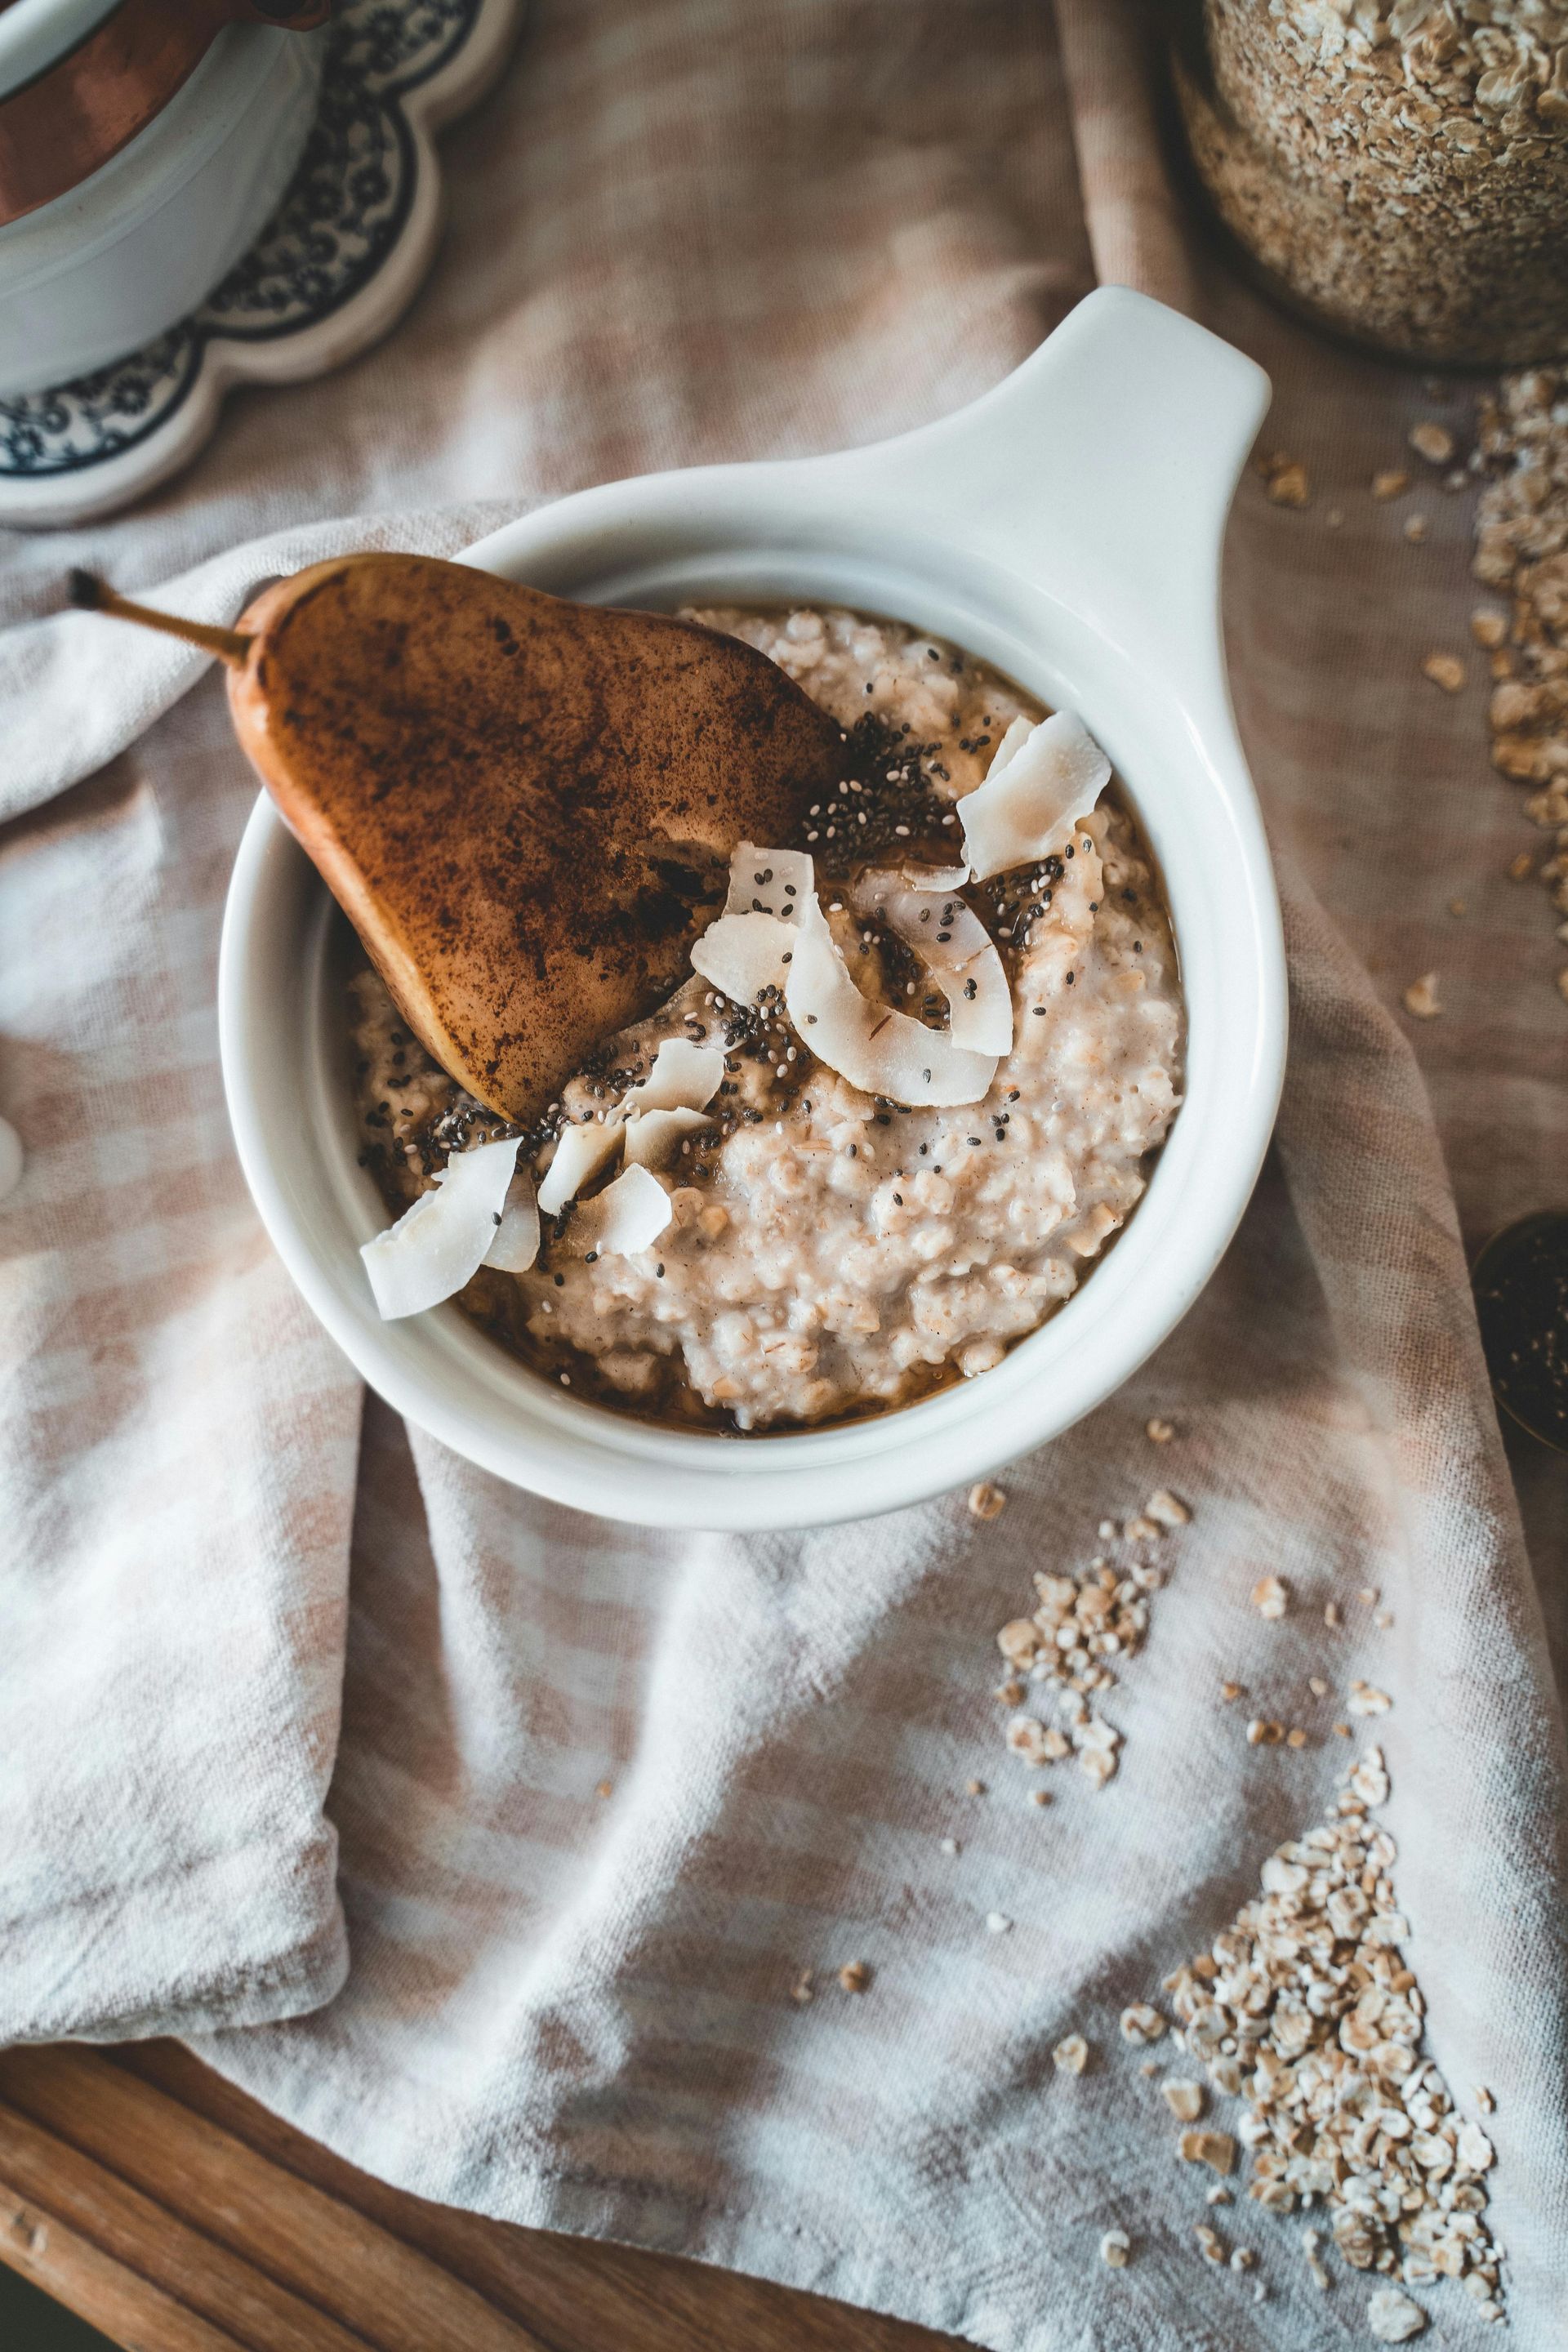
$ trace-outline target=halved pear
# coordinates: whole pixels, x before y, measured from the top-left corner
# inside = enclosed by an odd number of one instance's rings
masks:
[[[285,818],[345,910],[413,1032],[453,1077],[492,1109],[518,1121],[534,1118],[600,1042],[651,1011],[689,971],[689,947],[721,901],[737,841],[790,839],[808,802],[832,790],[842,771],[844,734],[771,660],[745,644],[670,616],[574,604],[457,563],[410,555],[365,553],[317,564],[265,590],[231,631],[200,627],[126,603],[85,578],[72,582],[77,601],[190,636],[230,664],[229,701],[239,739]]]

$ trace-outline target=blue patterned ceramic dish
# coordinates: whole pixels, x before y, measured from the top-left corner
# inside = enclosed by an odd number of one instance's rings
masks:
[[[439,223],[439,179],[431,134],[482,94],[503,62],[521,14],[521,0],[351,0],[331,23],[316,118],[286,195],[259,237],[200,307],[146,346],[70,383],[0,401],[0,524],[43,525],[84,520],[124,506],[189,462],[215,426],[224,393],[236,382],[298,383],[342,363],[389,329],[412,298],[433,256]]]

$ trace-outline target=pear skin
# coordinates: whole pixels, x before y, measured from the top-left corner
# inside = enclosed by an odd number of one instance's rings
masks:
[[[509,1120],[531,1121],[601,1041],[653,1009],[688,973],[690,943],[716,910],[734,844],[794,839],[806,803],[830,793],[843,771],[844,734],[776,666],[747,645],[668,616],[577,604],[437,558],[378,553],[331,560],[268,587],[240,619],[228,681],[237,736],[286,820],[349,917],[413,1032],[458,1082]]]

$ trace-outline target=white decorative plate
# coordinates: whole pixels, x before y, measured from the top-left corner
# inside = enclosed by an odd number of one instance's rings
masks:
[[[442,194],[433,133],[480,97],[500,69],[521,17],[524,0],[349,0],[333,19],[319,109],[300,164],[279,208],[252,247],[200,308],[142,349],[72,383],[0,401],[0,525],[43,527],[98,519],[128,504],[187,465],[214,431],[225,393],[236,383],[282,384],[310,380],[351,359],[388,331],[413,298],[434,256]]]

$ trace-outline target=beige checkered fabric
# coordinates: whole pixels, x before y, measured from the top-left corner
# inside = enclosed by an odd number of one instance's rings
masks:
[[[1493,2208],[1524,2352],[1562,2343],[1568,2282],[1562,1726],[1546,1633],[1564,1633],[1563,1466],[1520,1450],[1529,1557],[1479,1357],[1460,1240],[1564,1192],[1567,1028],[1546,897],[1504,877],[1529,828],[1487,761],[1480,669],[1452,700],[1419,675],[1426,651],[1467,648],[1468,499],[1423,481],[1424,547],[1364,488],[1426,413],[1464,430],[1468,398],[1325,350],[1209,268],[1199,307],[1276,375],[1269,440],[1307,463],[1311,503],[1293,512],[1243,487],[1226,572],[1235,687],[1285,877],[1296,1026],[1278,1151],[1222,1271],[1161,1355],[1087,1423],[1006,1474],[1006,1512],[981,1524],[957,1497],[860,1527],[749,1540],[641,1534],[540,1505],[480,1475],[361,1394],[272,1260],[228,1151],[213,1032],[214,955],[227,866],[251,794],[215,687],[171,647],[50,612],[68,561],[226,616],[258,579],[344,544],[454,549],[520,506],[616,472],[865,440],[952,408],[1020,360],[1102,269],[1179,296],[1182,261],[1113,0],[1063,0],[1064,47],[1038,0],[543,0],[506,83],[450,144],[452,226],[436,280],[384,350],[321,385],[237,402],[202,463],[142,512],[89,532],[6,544],[0,647],[0,1103],[27,1141],[27,1178],[0,1213],[0,2032],[10,2038],[183,2032],[227,2074],[359,2163],[432,2198],[696,2255],[893,2310],[1007,2352],[1306,2352],[1364,2336],[1368,2282],[1334,2257],[1326,2296],[1310,2284],[1293,2221],[1242,2205],[1225,2220],[1259,2269],[1215,2273],[1194,2247],[1207,2208],[1115,2018],[1228,1921],[1273,1843],[1321,1818],[1348,1750],[1328,1732],[1352,1675],[1384,1686],[1398,1887],[1436,2053],[1456,2092],[1495,2091]],[[1048,1810],[999,1737],[994,1630],[1164,1481],[1191,1500],[1145,1645],[1104,1704],[1127,1744],[1109,1789],[1059,1772]],[[1485,2333],[1452,2285],[1423,2295],[1445,2344]],[[1246,1710],[1306,1725],[1304,1748],[1247,1747]],[[1413,1033],[1399,991],[1436,967],[1444,1014]],[[1247,1602],[1262,1573],[1288,1579],[1297,1605],[1269,1624]],[[1051,2045],[1075,2029],[1099,2052],[1081,2080],[1053,2072]],[[1098,2261],[1110,2226],[1134,2240],[1127,2271]],[[860,1958],[874,1975],[858,1998],[832,1972]]]

